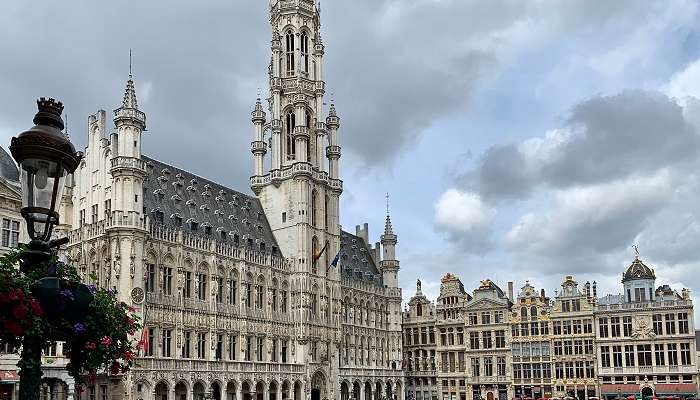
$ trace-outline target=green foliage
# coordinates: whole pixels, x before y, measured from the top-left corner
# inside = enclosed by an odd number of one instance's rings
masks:
[[[134,335],[140,327],[133,308],[118,300],[116,292],[110,289],[97,288],[93,285],[83,286],[80,277],[75,268],[54,259],[45,264],[24,268],[24,273],[17,268],[22,248],[0,257],[0,343],[6,343],[18,347],[27,335],[40,336],[44,344],[59,340],[65,341],[64,355],[70,360],[66,368],[79,384],[94,380],[98,373],[117,375],[126,372],[134,363]],[[32,290],[32,285],[38,280],[47,277],[59,278],[61,290],[50,303],[41,303]],[[87,299],[87,312],[75,316],[70,307],[81,299]]]

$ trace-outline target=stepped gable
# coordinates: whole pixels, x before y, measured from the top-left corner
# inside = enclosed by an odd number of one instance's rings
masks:
[[[141,156],[147,165],[148,172],[144,185],[144,204],[145,212],[151,219],[153,223],[173,228],[180,228],[179,221],[183,230],[203,236],[210,236],[214,239],[234,244],[237,238],[240,246],[248,246],[254,249],[261,249],[260,243],[264,243],[264,252],[269,253],[274,250],[280,256],[280,251],[263,210],[258,199],[203,178],[181,169],[146,156]],[[191,222],[196,223],[196,232],[191,229]]]
[[[341,230],[341,247],[340,252],[339,265],[342,269],[342,274],[357,280],[371,282],[383,287],[383,281],[382,276],[374,260],[370,249],[362,238],[347,232]],[[329,255],[330,260],[336,255]]]

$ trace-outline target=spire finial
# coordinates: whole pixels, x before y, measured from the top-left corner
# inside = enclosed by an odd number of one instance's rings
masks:
[[[639,251],[639,247],[638,244],[633,244],[632,247],[634,249],[635,253],[635,259],[638,260],[639,260],[639,255],[640,255]]]
[[[129,76],[132,76],[132,50],[130,47],[129,52]]]
[[[386,213],[387,217],[389,216],[390,212],[390,203],[389,205],[390,196],[388,192],[387,191],[385,198],[386,196]]]

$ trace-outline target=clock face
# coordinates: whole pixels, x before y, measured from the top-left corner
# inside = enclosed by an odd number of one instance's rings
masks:
[[[132,301],[137,304],[141,304],[144,300],[145,294],[143,289],[139,287],[136,287],[132,289],[131,294]]]

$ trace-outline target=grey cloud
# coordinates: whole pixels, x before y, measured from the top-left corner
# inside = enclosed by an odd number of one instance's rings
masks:
[[[581,185],[594,184],[641,174],[651,174],[661,168],[686,165],[696,162],[700,153],[700,138],[693,125],[685,119],[682,108],[674,101],[663,94],[651,91],[631,90],[612,96],[597,96],[575,106],[567,122],[560,130],[568,135],[565,139],[542,138],[540,144],[544,146],[551,145],[551,151],[532,154],[527,152],[524,145],[497,145],[485,152],[476,170],[469,171],[456,178],[457,185],[477,191],[489,200],[507,200],[527,197],[535,186],[542,185],[552,188],[565,188]]]

